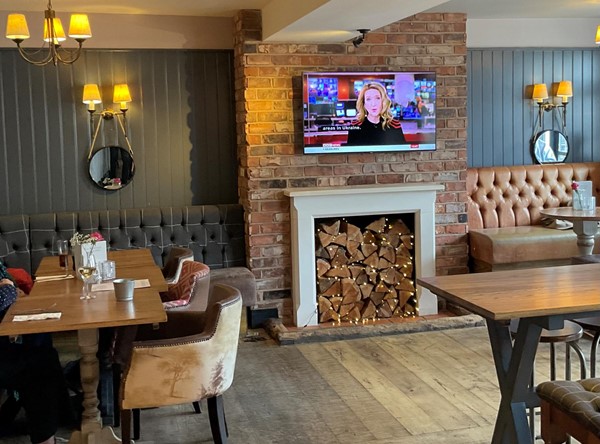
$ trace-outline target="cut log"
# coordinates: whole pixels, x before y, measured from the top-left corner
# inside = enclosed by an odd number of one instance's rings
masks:
[[[390,287],[388,293],[384,296],[384,300],[396,299],[398,298],[398,294],[395,288],[394,287]]]
[[[339,316],[333,309],[329,309],[323,312],[320,312],[319,322],[322,323],[330,321],[336,321],[336,319],[339,319]]]
[[[322,258],[318,258],[316,262],[317,271],[317,275],[318,277],[322,277],[331,267],[330,263]]]
[[[372,254],[365,258],[363,262],[367,265],[372,268],[377,268],[379,263],[379,257],[376,252],[373,252]]]
[[[397,234],[406,234],[410,233],[410,231],[406,225],[402,220],[398,219],[391,224],[391,225],[388,230],[388,233]]]
[[[323,231],[319,231],[321,232],[318,232],[318,240],[319,244],[325,247],[329,246],[332,242],[334,239],[336,237]]]
[[[369,268],[366,270],[366,274],[368,275],[370,282],[376,284],[378,280],[379,273],[377,269],[373,268]]]
[[[318,301],[319,313],[323,313],[331,309],[332,305],[331,301],[327,298],[322,296],[319,296]]]
[[[412,250],[414,246],[413,243],[413,236],[411,235],[403,235],[402,234],[401,239],[404,245],[407,249]]]
[[[346,266],[342,266],[340,267],[334,267],[328,270],[325,274],[325,276],[330,277],[337,277],[346,278],[350,277],[350,272]]]
[[[381,217],[381,218],[367,225],[366,229],[377,233],[382,233],[386,227],[386,221],[385,217]]]
[[[347,267],[350,271],[351,275],[355,280],[360,274],[364,273],[364,269],[365,267],[361,265],[351,265]]]
[[[387,233],[386,237],[389,244],[391,246],[394,248],[398,248],[398,247],[401,243],[400,235],[399,234],[391,233]]]
[[[361,244],[359,241],[356,241],[348,239],[346,245],[347,250],[350,255],[353,255],[357,253]]]
[[[390,285],[394,285],[399,284],[400,280],[404,278],[404,276],[400,273],[394,267],[390,267],[380,272],[380,276],[385,283]]]
[[[375,304],[376,307],[378,307],[382,302],[384,298],[385,294],[386,293],[382,293],[372,292],[370,296],[371,301]]]
[[[376,252],[378,248],[376,244],[366,243],[361,244],[360,249],[365,256],[366,257],[367,257]]]
[[[396,287],[397,289],[407,291],[414,292],[415,290],[414,283],[409,279],[402,279],[398,284]]]
[[[366,283],[359,285],[359,286],[362,296],[363,299],[370,297],[372,293],[374,287],[373,285],[368,283]]]
[[[356,251],[348,260],[349,263],[362,263],[363,260],[364,262],[365,256],[361,251],[360,249]]]
[[[318,289],[319,293],[323,294],[326,291],[337,281],[335,278],[330,278],[324,277],[318,279]]]
[[[341,282],[337,279],[327,290],[321,293],[322,295],[327,296],[336,296],[341,294]]]
[[[342,297],[338,296],[334,296],[330,298],[329,299],[332,305],[332,308],[337,312],[338,311],[342,301]]]
[[[390,306],[388,301],[384,301],[378,308],[378,317],[383,318],[390,318],[393,314],[393,310]]]
[[[340,230],[340,225],[341,221],[342,220],[338,219],[337,220],[330,224],[321,223],[320,227],[323,231],[333,236],[335,236],[339,234]]]
[[[357,284],[361,286],[365,284],[368,284],[369,280],[369,278],[366,272],[363,269],[363,272],[356,277],[356,280]]]
[[[362,319],[370,319],[375,317],[376,313],[376,308],[372,301],[370,299],[363,307],[361,314]]]
[[[347,237],[346,233],[340,233],[340,234],[334,237],[332,241],[334,243],[343,247],[346,247],[347,241]]]
[[[347,315],[347,320],[351,321],[356,322],[360,321],[361,317],[360,309],[359,307],[355,305],[352,309]]]
[[[389,262],[391,263],[395,263],[396,258],[395,249],[390,246],[384,246],[386,245],[379,247],[379,256],[385,259]]]
[[[398,291],[398,297],[399,303],[401,307],[404,307],[408,301],[413,295],[411,292],[403,291]]]
[[[345,319],[350,311],[354,308],[354,304],[350,304],[342,304],[339,309],[339,316],[343,319]]]
[[[316,248],[315,256],[318,258],[329,259],[331,258],[328,251],[324,246],[320,245],[319,244]]]
[[[360,301],[362,295],[359,287],[356,283],[354,279],[345,278],[347,279],[342,279],[342,296],[344,297],[343,304],[351,302],[347,299],[352,297],[353,301]]]
[[[376,243],[376,239],[375,235],[371,232],[370,231],[366,231],[363,235],[363,243],[366,244],[374,244]]]
[[[376,292],[387,293],[389,290],[388,286],[382,281],[381,281],[376,285],[375,290]]]
[[[346,255],[346,250],[342,247],[338,247],[338,248],[335,254],[331,260],[331,266],[334,267],[339,267],[343,265],[348,265],[348,259]]]
[[[346,233],[349,241],[350,240],[355,241],[359,243],[363,241],[363,235],[361,230],[358,226],[351,224],[347,222],[342,222],[342,229],[341,227],[342,232]]]
[[[378,263],[377,268],[381,270],[381,269],[385,269],[393,266],[395,264],[385,259],[387,258],[380,257]]]

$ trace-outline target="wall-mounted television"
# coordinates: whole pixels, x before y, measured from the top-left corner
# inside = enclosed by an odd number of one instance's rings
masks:
[[[312,72],[303,74],[303,108],[304,154],[374,152],[411,151],[435,150],[436,130],[436,77],[434,72]]]

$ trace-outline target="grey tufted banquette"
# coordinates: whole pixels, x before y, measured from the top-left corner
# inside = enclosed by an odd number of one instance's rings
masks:
[[[252,273],[244,267],[236,270],[231,267],[242,267],[246,265],[243,210],[239,204],[112,210],[0,216],[0,258],[8,267],[23,268],[33,273],[44,256],[55,254],[56,239],[69,239],[74,232],[88,233],[99,231],[107,242],[109,250],[137,248],[150,248],[157,264],[161,266],[172,245],[188,247],[193,250],[195,260],[205,263],[213,270],[227,268],[227,275],[242,275],[242,280],[252,279],[251,288],[254,284]],[[245,306],[252,305],[256,300],[255,290],[253,295],[244,297]]]

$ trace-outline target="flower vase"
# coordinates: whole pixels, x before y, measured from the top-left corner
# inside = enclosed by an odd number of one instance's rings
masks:
[[[107,248],[106,241],[97,241],[95,244],[91,243],[85,243],[78,245],[72,246],[72,250],[74,258],[74,266],[76,271],[83,263],[83,256],[84,254],[93,256],[96,264],[98,265],[107,260]]]

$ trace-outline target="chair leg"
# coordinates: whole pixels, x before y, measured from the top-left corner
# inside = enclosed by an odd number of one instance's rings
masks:
[[[139,440],[140,438],[140,415],[141,409],[133,409],[133,439],[135,440]]]
[[[590,366],[590,374],[591,378],[595,378],[596,372],[596,356],[598,344],[600,340],[600,331],[598,331],[594,336],[592,343],[591,349]]]
[[[131,410],[127,409],[121,409],[120,412],[121,436],[122,444],[131,444]]]
[[[201,409],[200,403],[199,401],[195,401],[194,403],[193,401],[193,406],[195,413],[200,414],[202,412]]]
[[[579,359],[580,367],[580,375],[581,379],[586,379],[587,371],[587,365],[585,356],[583,351],[578,343],[579,342],[570,342],[569,345],[576,353]]]
[[[207,399],[209,418],[214,444],[225,444],[228,442],[227,437],[228,435],[223,405],[223,400],[221,395]]]

